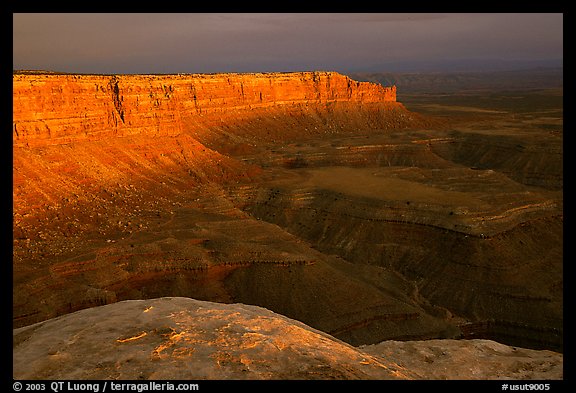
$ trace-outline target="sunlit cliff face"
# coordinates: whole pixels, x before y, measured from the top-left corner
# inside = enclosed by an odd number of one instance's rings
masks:
[[[184,75],[151,76],[41,75],[15,75],[13,81],[14,94],[13,113],[13,133],[15,146],[34,143],[42,139],[44,144],[65,143],[74,140],[101,138],[105,136],[154,135],[176,135],[187,132],[203,124],[217,124],[222,120],[233,119],[236,113],[261,108],[300,105],[332,104],[338,102],[371,103],[396,102],[396,89],[366,82],[356,82],[343,75],[332,72],[299,73]]]

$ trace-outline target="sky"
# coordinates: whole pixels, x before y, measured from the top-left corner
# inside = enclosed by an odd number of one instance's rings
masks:
[[[559,13],[317,13],[234,13],[230,14],[196,13],[80,13],[14,13],[13,18],[13,69],[29,69],[85,73],[195,73],[309,71],[318,70],[344,72],[459,71],[563,64],[563,14]]]

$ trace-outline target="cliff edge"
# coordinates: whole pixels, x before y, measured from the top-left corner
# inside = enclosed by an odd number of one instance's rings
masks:
[[[396,89],[369,82],[358,82],[336,72],[301,72],[297,73],[218,74],[136,75],[21,74],[13,74],[13,134],[14,146],[67,143],[75,140],[100,139],[111,136],[146,135],[174,135],[201,130],[211,126],[246,118],[249,112],[288,110],[305,111],[309,105],[314,107],[323,106],[323,110],[340,103],[366,106],[362,109],[374,110],[388,103],[396,103]]]
[[[263,308],[241,304],[221,304],[179,297],[143,300],[131,300],[80,311],[30,326],[14,330],[14,379],[194,379],[405,379],[562,379],[563,356],[559,353],[514,348],[487,340],[441,340],[406,342],[391,341],[359,348],[348,345],[327,334]]]

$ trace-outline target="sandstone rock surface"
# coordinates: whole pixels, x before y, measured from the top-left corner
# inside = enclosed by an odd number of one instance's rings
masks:
[[[500,380],[504,379],[527,380],[563,379],[563,355],[552,351],[544,350],[534,350],[505,345],[492,340],[479,339],[469,340],[437,340],[415,341],[386,341],[374,345],[364,346],[359,349],[364,352],[396,363],[403,368],[418,374],[423,378],[431,380]]]
[[[193,130],[201,132],[214,125],[246,117],[243,113],[274,108],[292,108],[297,111],[308,110],[302,107],[321,105],[328,107],[339,102],[380,106],[386,102],[396,103],[396,88],[367,82],[356,82],[345,76],[334,72],[303,72],[297,73],[240,74],[122,75],[91,75],[19,74],[13,76],[13,137],[15,146],[69,143],[73,141],[100,139],[113,136],[143,135],[154,136],[176,135]]]
[[[359,348],[348,345],[322,332],[263,308],[241,304],[223,304],[178,297],[143,300],[132,300],[84,310],[14,330],[13,374],[16,379],[319,379],[562,379],[563,356],[554,352],[529,350],[509,347],[489,340],[438,340],[402,343],[392,341]]]

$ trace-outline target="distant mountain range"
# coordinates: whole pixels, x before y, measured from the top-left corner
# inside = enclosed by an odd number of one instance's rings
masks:
[[[543,59],[526,59],[522,60],[506,59],[484,58],[444,58],[440,59],[418,60],[383,61],[377,64],[366,64],[360,67],[350,68],[340,71],[357,72],[422,72],[476,72],[495,71],[528,70],[538,68],[559,68],[563,67],[563,58]]]
[[[399,93],[447,93],[468,90],[491,90],[495,91],[558,88],[563,87],[563,67],[539,67],[531,69],[484,71],[434,72],[355,72],[346,74],[354,80],[375,82],[387,86],[396,85]]]

